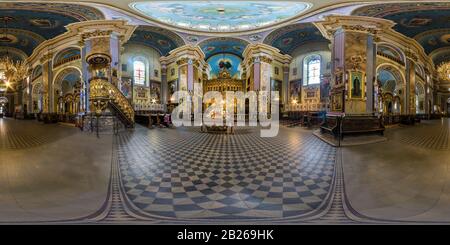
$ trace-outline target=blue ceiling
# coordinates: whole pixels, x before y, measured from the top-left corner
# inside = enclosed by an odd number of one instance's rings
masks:
[[[0,39],[5,36],[5,24],[4,20],[8,18],[8,38],[4,38],[0,43],[0,47],[13,47],[21,50],[29,56],[39,44],[47,39],[50,39],[63,33],[66,31],[65,26],[71,23],[88,20],[95,20],[104,18],[103,14],[94,8],[72,4],[52,3],[10,3],[0,3],[0,30],[1,28]]]
[[[24,52],[28,57],[38,45],[45,40],[42,36],[30,31],[18,29],[8,29],[8,34],[6,39],[5,37],[6,31],[2,27],[0,37],[0,45],[1,47],[18,49]]]
[[[238,71],[239,66],[242,61],[243,60],[239,57],[235,55],[227,53],[228,54],[217,54],[215,55],[210,57],[207,61],[211,68],[211,70],[210,74],[212,78],[218,77],[219,72],[223,69],[227,69],[230,73],[231,77],[237,76],[240,77],[239,70]],[[228,68],[221,68],[220,65],[221,61],[222,62],[224,63],[229,62],[230,67]]]
[[[174,33],[165,29],[157,27],[145,26],[141,26],[137,28],[128,42],[131,43],[135,43],[148,46],[153,48],[159,51],[161,55],[167,56],[170,51],[185,44],[181,37]]]
[[[67,49],[62,51],[55,57],[54,64],[57,64],[61,62],[66,59],[69,59],[78,55],[80,55],[80,49],[76,48],[69,48]]]
[[[439,2],[441,3],[398,3],[373,5],[360,8],[353,12],[354,15],[368,16],[382,18],[391,20],[398,24],[393,29],[409,37],[417,40],[424,48],[426,53],[429,54],[438,49],[446,47],[450,47],[450,3]],[[441,60],[438,55],[434,58]],[[435,64],[437,64],[437,60],[434,60]]]
[[[242,56],[243,52],[248,44],[249,43],[245,41],[240,39],[232,38],[228,38],[222,37],[224,38],[214,38],[203,41],[199,44],[200,47],[204,53],[207,60],[211,56],[222,53],[227,53],[235,55],[241,58],[242,58]]]
[[[291,25],[284,27],[278,29],[269,34],[264,41],[265,44],[271,45],[279,49],[283,53],[287,54],[291,54],[295,49],[301,45],[308,43],[315,42],[328,42],[328,40],[323,37],[320,32],[313,24],[309,23],[303,23]]]
[[[203,31],[224,32],[236,31],[254,29],[260,27],[271,25],[298,15],[310,8],[311,4],[293,1],[231,1],[157,1],[139,2],[131,4],[130,6],[145,15],[149,17],[165,23],[184,28],[194,29]]]

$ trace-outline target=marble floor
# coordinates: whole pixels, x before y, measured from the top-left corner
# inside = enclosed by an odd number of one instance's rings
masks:
[[[148,223],[152,224],[195,223],[326,223],[340,224],[450,222],[450,169],[449,129],[450,123],[448,119],[425,121],[415,126],[398,126],[386,130],[387,141],[368,145],[337,148],[331,146],[314,136],[312,131],[298,127],[281,127],[279,135],[273,138],[260,138],[258,128],[238,128],[235,135],[203,134],[198,128],[161,128],[149,129],[139,126],[133,130],[114,135],[103,134],[99,136],[64,125],[46,125],[33,121],[22,121],[10,119],[0,119],[0,223]]]

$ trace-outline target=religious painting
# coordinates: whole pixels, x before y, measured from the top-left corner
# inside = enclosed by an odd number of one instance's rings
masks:
[[[271,88],[271,91],[282,91],[282,82],[278,80],[272,79],[271,86],[272,84]]]
[[[159,101],[161,97],[160,98],[161,92],[161,83],[156,81],[151,81],[150,90],[151,88],[150,94],[151,92],[151,98],[156,100]]]
[[[174,93],[175,93],[176,89],[176,80],[172,80],[174,81],[169,81],[168,84],[168,95],[169,97],[168,96],[169,100]]]
[[[343,110],[343,97],[342,93],[337,93],[332,95],[332,111],[339,112]]]
[[[324,76],[320,85],[320,100],[322,101],[326,100],[329,96],[331,86],[330,85],[330,76]]]
[[[136,90],[137,93],[136,94],[137,97],[140,98],[147,98],[147,93],[145,92],[147,92],[145,88],[141,87],[138,87]]]
[[[301,95],[301,84],[302,80],[300,78],[299,80],[295,80],[290,82],[289,89],[289,98],[291,101],[296,100],[296,101],[300,101]]]
[[[364,73],[359,71],[350,71],[350,78],[349,82],[350,86],[350,98],[353,99],[362,99],[364,91],[363,92],[364,78]]]
[[[130,98],[131,94],[130,95],[131,87],[131,78],[123,78],[122,80],[121,87],[121,91],[125,97]]]

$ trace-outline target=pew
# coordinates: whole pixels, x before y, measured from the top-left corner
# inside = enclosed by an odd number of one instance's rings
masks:
[[[336,138],[340,137],[339,136],[340,124],[341,117],[336,115],[327,115],[324,119],[321,125],[320,124],[320,129],[321,133],[328,133],[332,135]]]
[[[383,135],[385,128],[381,121],[381,118],[374,116],[351,116],[347,116],[343,117],[341,123],[342,123],[340,135],[343,140],[344,135],[367,134],[374,133],[378,134]]]

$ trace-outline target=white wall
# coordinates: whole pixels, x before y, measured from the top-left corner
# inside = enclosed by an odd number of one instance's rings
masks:
[[[306,56],[313,54],[317,54],[321,56],[321,75],[325,74],[329,74],[331,71],[331,64],[327,70],[327,65],[331,60],[331,51],[329,50],[328,43],[324,42],[319,43],[310,43],[300,46],[295,50],[293,51],[291,55],[293,58],[290,65],[290,72],[289,79],[290,81],[300,79],[302,79],[303,83],[303,61]],[[297,68],[297,74],[293,75],[294,68]]]
[[[149,86],[149,81],[152,80],[161,81],[161,66],[159,60],[161,56],[158,51],[150,47],[142,45],[136,44],[125,44],[124,46],[125,50],[121,56],[121,64],[127,64],[127,72],[122,71],[122,77],[128,77],[133,78],[133,62],[135,58],[140,57],[144,58],[147,67],[146,78],[146,86]],[[155,69],[158,70],[158,75],[157,77],[153,74]],[[119,69],[123,69],[120,66]]]

